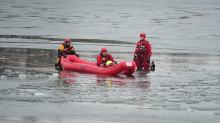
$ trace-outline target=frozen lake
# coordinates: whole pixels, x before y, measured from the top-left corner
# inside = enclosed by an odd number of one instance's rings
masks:
[[[0,121],[8,123],[17,122],[25,123],[34,122],[38,123],[53,122],[81,122],[85,123],[90,122],[99,123],[126,122],[160,122],[177,123],[193,122],[208,123],[206,122],[217,123],[220,119],[220,79],[219,75],[220,71],[220,41],[219,43],[220,35],[220,1],[216,0],[157,0],[153,1],[147,0],[90,0],[61,0],[0,0],[0,111]],[[133,77],[118,76],[114,77],[63,71],[59,73],[54,69],[54,61],[56,58],[56,48],[63,38],[68,37],[73,38],[73,43],[81,57],[88,60],[95,61],[95,57],[98,53],[101,47],[107,47],[117,61],[126,60],[128,61],[132,59],[136,41],[139,39],[138,34],[143,31],[147,32],[148,38],[152,44],[154,53],[152,58],[156,63],[156,71],[148,73],[142,72],[136,72]]]

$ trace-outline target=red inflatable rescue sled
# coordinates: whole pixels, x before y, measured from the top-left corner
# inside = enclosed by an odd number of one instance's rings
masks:
[[[128,62],[124,62],[124,61],[119,63],[112,66],[104,67],[98,67],[96,64],[96,62],[92,62],[85,60],[81,59],[74,55],[67,55],[66,57],[62,57],[61,60],[61,65],[63,69],[64,70],[75,71],[77,72],[90,73],[104,75],[116,75],[121,74],[132,75],[136,70],[136,65],[134,61]]]

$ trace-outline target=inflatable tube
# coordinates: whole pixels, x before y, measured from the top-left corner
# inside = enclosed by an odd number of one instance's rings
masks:
[[[88,73],[98,74],[105,75],[117,75],[121,73],[124,74],[129,75],[133,74],[136,70],[136,66],[135,62],[131,61],[132,62],[121,62],[118,64],[104,68],[105,67],[98,67],[95,62],[90,62],[79,58],[74,55],[69,55],[65,57],[62,57],[61,60],[61,65],[63,69],[63,70],[67,70],[79,72]]]

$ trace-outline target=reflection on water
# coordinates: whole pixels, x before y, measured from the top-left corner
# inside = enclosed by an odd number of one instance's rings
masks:
[[[67,87],[62,91],[68,95],[70,94],[71,96],[71,101],[76,102],[92,102],[113,103],[119,103],[134,104],[138,104],[140,103],[139,98],[143,97],[139,95],[136,93],[141,93],[148,92],[150,89],[150,81],[146,81],[146,78],[143,82],[134,77],[118,76],[114,77],[110,76],[97,75],[89,74],[83,74],[67,71],[61,71],[59,75],[60,80],[59,81],[59,86],[62,87]],[[147,75],[143,76],[141,77],[146,77]]]

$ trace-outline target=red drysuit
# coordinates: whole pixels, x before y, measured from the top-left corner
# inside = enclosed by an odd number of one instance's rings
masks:
[[[101,51],[101,52],[97,57],[97,66],[106,67],[106,62],[110,60],[111,61],[114,63],[115,62],[112,56],[110,56],[112,55],[107,53],[107,49],[106,48],[102,48]],[[105,56],[104,54],[105,52]]]
[[[149,41],[146,40],[144,36],[144,39],[137,42],[135,51],[134,56],[134,60],[136,64],[138,69],[141,69],[148,70],[150,66],[150,58],[152,54],[152,50],[151,45],[149,42]]]

